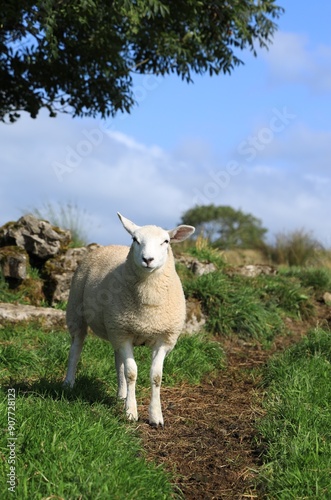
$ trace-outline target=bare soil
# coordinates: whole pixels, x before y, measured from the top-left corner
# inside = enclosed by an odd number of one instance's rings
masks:
[[[153,429],[144,422],[139,427],[148,459],[164,464],[175,476],[177,485],[186,500],[247,499],[264,498],[263,492],[257,489],[257,476],[262,463],[261,457],[263,450],[257,432],[257,421],[264,415],[263,404],[264,390],[261,385],[262,373],[261,369],[272,355],[288,347],[299,340],[315,324],[331,324],[331,310],[326,306],[317,305],[318,315],[308,322],[303,322],[287,320],[291,334],[277,339],[272,348],[267,350],[255,343],[248,343],[236,339],[220,341],[227,357],[227,366],[212,379],[208,378],[199,386],[184,385],[179,387],[162,389],[163,412],[166,425],[164,429]],[[148,404],[147,396],[144,407]]]

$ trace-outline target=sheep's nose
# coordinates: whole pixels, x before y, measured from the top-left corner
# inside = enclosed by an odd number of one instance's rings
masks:
[[[147,264],[148,267],[154,259],[155,258],[147,258],[143,257],[143,261]]]

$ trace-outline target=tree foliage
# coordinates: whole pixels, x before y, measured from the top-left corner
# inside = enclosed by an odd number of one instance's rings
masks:
[[[276,27],[275,22],[284,10],[275,4],[275,0],[220,0],[216,1],[194,0],[112,0],[77,0],[73,2],[66,0],[8,0],[1,6],[0,19],[0,120],[13,122],[19,118],[19,111],[25,110],[34,118],[42,107],[47,107],[52,117],[59,111],[64,111],[76,116],[114,115],[118,110],[129,112],[134,104],[132,73],[161,75],[175,73],[185,80],[192,81],[192,74],[210,74],[229,73],[242,62],[238,56],[239,50],[248,49],[256,53],[257,47],[268,47]]]
[[[195,236],[201,235],[207,238],[216,246],[223,249],[236,248],[257,248],[264,244],[264,237],[267,231],[262,225],[261,220],[248,213],[245,213],[240,210],[236,210],[229,206],[216,206],[212,204],[208,205],[197,206],[186,211],[182,217],[182,223],[192,225],[196,227]]]

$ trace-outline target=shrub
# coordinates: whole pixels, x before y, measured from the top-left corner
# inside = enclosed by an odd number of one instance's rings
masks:
[[[291,266],[306,266],[315,263],[319,258],[319,253],[323,247],[311,234],[303,229],[301,229],[288,233],[279,233],[276,237],[276,241],[275,246],[270,249],[271,258],[278,264],[285,264]]]

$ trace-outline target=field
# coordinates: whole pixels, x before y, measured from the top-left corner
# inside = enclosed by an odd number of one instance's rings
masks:
[[[62,331],[46,331],[37,325],[2,325],[0,330],[1,430],[1,466],[0,483],[2,498],[39,499],[160,499],[181,498],[190,499],[277,498],[281,499],[328,498],[331,487],[331,431],[329,382],[331,374],[330,305],[323,300],[324,293],[331,290],[331,274],[328,268],[280,267],[277,274],[249,277],[238,274],[213,250],[202,246],[191,253],[201,260],[214,262],[217,271],[197,278],[181,264],[178,269],[184,284],[186,295],[199,301],[207,319],[205,331],[199,336],[184,336],[166,361],[162,397],[166,427],[157,431],[146,424],[149,395],[149,350],[137,348],[139,423],[125,422],[122,405],[116,399],[116,380],[111,347],[90,335],[85,345],[74,390],[63,390],[61,384],[65,371],[69,345],[67,333]],[[10,300],[10,293],[3,283],[0,288],[0,300]],[[14,493],[10,491],[12,480]]]

